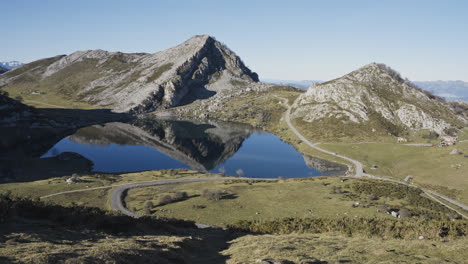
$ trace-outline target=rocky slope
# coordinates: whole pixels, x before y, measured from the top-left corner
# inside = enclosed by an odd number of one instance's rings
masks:
[[[110,52],[99,50],[78,51],[67,56],[59,56],[34,62],[15,69],[0,77],[0,87],[9,90],[21,91],[26,94],[36,94],[41,93],[64,97],[72,100],[86,102],[95,106],[110,108],[118,112],[125,112],[129,111],[139,113],[150,112],[160,108],[167,108],[187,104],[199,99],[208,98],[221,91],[258,82],[257,74],[248,69],[236,54],[212,37],[204,35],[197,35],[177,46],[154,54],[138,53],[129,54],[118,52]]]
[[[402,130],[428,129],[441,133],[447,128],[453,125],[461,126],[466,123],[466,119],[460,116],[455,115],[454,111],[442,100],[414,86],[408,80],[403,80],[399,74],[390,68],[382,64],[372,63],[337,79],[320,84],[312,85],[305,94],[301,95],[295,104],[292,113],[292,117],[309,123],[324,120],[330,120],[339,124],[361,124],[365,128],[367,123],[374,125],[379,129],[386,129],[393,134],[397,134]],[[374,128],[366,127],[370,130]]]

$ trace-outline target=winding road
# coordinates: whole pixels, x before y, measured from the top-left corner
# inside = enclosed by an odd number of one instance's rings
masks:
[[[290,129],[291,129],[296,136],[310,147],[324,153],[332,155],[348,161],[352,163],[354,165],[355,169],[355,177],[360,177],[364,176],[363,169],[363,164],[358,161],[338,154],[330,151],[328,151],[317,146],[317,144],[314,144],[304,137],[292,124],[290,119],[290,115],[293,103],[292,105],[289,105],[288,99],[276,96],[276,97],[281,99],[285,101],[284,102],[288,107],[287,112],[286,110],[285,120]],[[298,97],[296,100],[300,99]]]
[[[126,193],[129,189],[168,184],[181,183],[205,182],[212,181],[220,181],[227,180],[235,178],[229,178],[225,177],[221,178],[208,178],[186,179],[179,179],[163,180],[144,182],[135,183],[127,184],[119,186],[113,190],[110,199],[110,204],[113,209],[121,212],[126,215],[136,218],[142,217],[140,215],[135,213],[127,209],[123,202],[125,197],[124,197]]]
[[[358,161],[323,149],[316,146],[321,143],[314,144],[304,137],[292,124],[290,120],[290,116],[291,110],[293,106],[299,98],[299,97],[290,105],[287,98],[284,98],[274,95],[278,98],[284,101],[288,108],[285,115],[285,120],[287,124],[294,134],[298,137],[305,143],[309,146],[319,151],[341,158],[350,162],[355,165],[355,175],[352,177],[367,177],[375,179],[387,181],[405,185],[420,189],[427,195],[440,204],[456,212],[464,218],[468,220],[468,216],[458,210],[443,202],[440,199],[455,205],[467,211],[468,211],[468,206],[462,203],[442,195],[430,190],[414,185],[410,185],[406,182],[386,178],[364,173],[363,169],[363,165]],[[434,196],[438,197],[439,199],[434,199]],[[412,144],[415,145],[424,145],[422,144]]]
[[[124,204],[124,200],[126,193],[129,189],[152,186],[169,184],[184,183],[218,181],[233,180],[276,180],[278,179],[252,178],[226,177],[210,177],[212,178],[179,179],[161,180],[126,184],[109,186],[104,186],[85,189],[61,192],[40,197],[42,199],[51,197],[58,195],[99,189],[112,188],[116,188],[111,192],[110,202],[111,208],[131,217],[138,218],[142,216],[129,210],[128,210]],[[417,188],[421,190],[429,197],[440,204],[456,212],[464,218],[468,220],[468,216],[444,202],[448,202],[461,208],[468,211],[468,206],[462,203],[427,189],[417,186],[409,184],[406,182],[382,177],[368,174],[363,172],[363,165],[358,161],[321,148],[317,146],[319,143],[314,144],[302,135],[292,124],[290,118],[291,110],[294,103],[289,105],[288,99],[273,95],[276,97],[284,101],[288,108],[285,115],[285,120],[288,126],[298,138],[310,147],[324,153],[329,154],[347,161],[353,164],[355,169],[355,174],[349,177],[365,177],[402,184],[413,188]],[[196,224],[199,228],[204,228],[209,227],[208,225]]]
[[[183,179],[160,180],[145,182],[134,183],[122,185],[119,186],[112,191],[110,199],[110,204],[113,210],[117,210],[126,215],[131,217],[138,218],[142,216],[127,209],[123,202],[125,197],[126,193],[129,189],[168,184],[183,183],[206,182],[215,181],[238,180],[244,180],[246,181],[251,180],[274,181],[278,179],[266,178],[250,178],[228,177],[213,177],[209,178]],[[197,228],[206,228],[211,226],[202,224],[196,223]]]

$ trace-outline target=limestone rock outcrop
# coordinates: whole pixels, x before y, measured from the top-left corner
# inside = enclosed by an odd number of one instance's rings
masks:
[[[292,118],[298,118],[310,123],[325,119],[333,119],[337,122],[363,124],[371,120],[378,120],[382,123],[390,124],[408,129],[426,129],[435,131],[439,133],[452,125],[461,125],[466,123],[466,119],[455,114],[453,110],[446,102],[415,86],[408,81],[403,79],[399,74],[387,66],[382,64],[373,63],[363,67],[344,76],[321,84],[314,84],[296,101],[292,113]]]

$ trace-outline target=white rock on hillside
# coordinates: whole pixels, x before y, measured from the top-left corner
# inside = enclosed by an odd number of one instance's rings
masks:
[[[457,119],[450,108],[443,103],[429,97],[420,90],[413,87],[395,72],[384,65],[374,63],[365,66],[342,77],[325,83],[312,85],[305,94],[301,95],[294,105],[292,114],[292,118],[300,118],[307,122],[311,122],[325,118],[336,118],[344,122],[364,123],[372,118],[372,113],[376,113],[393,124],[404,126],[411,129],[429,129],[441,133],[446,128],[450,126],[449,120]]]

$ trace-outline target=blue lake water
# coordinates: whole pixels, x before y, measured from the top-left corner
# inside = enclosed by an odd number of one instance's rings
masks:
[[[40,158],[51,157],[67,151],[78,153],[95,163],[92,171],[113,173],[122,172],[131,172],[162,169],[171,169],[178,168],[195,169],[217,173],[224,170],[226,175],[236,176],[241,169],[244,177],[275,178],[279,177],[288,178],[319,176],[325,174],[315,169],[307,166],[302,155],[290,145],[282,141],[274,134],[254,132],[233,136],[229,134],[221,139],[217,137],[215,133],[210,134],[210,130],[203,128],[201,134],[198,130],[191,139],[191,131],[175,132],[169,136],[164,134],[168,138],[143,135],[131,135],[133,140],[125,140],[129,129],[119,134],[119,143],[113,143],[114,135],[111,141],[109,134],[110,130],[117,135],[115,126],[93,128],[93,134],[78,131],[77,135],[62,139]],[[107,139],[102,142],[100,140],[100,133]],[[201,137],[205,141],[199,141]],[[203,135],[206,135],[206,141]]]

